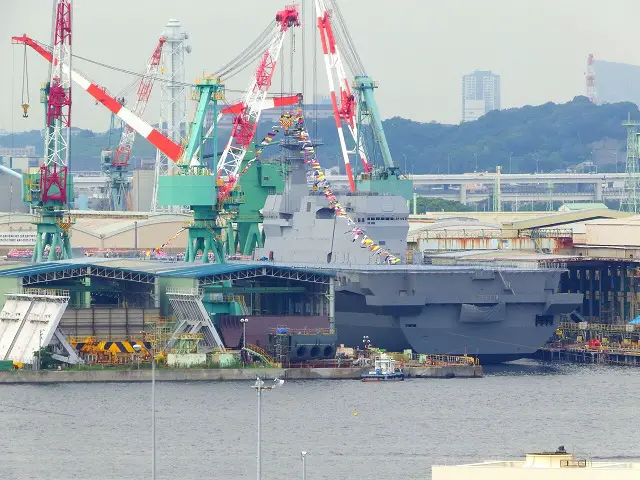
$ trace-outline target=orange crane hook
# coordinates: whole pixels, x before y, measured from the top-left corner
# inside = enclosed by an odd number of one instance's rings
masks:
[[[23,68],[22,89],[22,102],[23,102],[21,106],[23,110],[23,118],[28,118],[29,100],[30,102],[29,93],[28,70],[26,44],[24,46]]]

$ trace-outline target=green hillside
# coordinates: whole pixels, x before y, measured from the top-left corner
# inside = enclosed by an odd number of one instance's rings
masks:
[[[622,123],[630,113],[632,119],[640,120],[637,105],[630,103],[594,105],[584,97],[577,97],[572,101],[562,104],[550,103],[491,112],[476,121],[458,125],[449,125],[434,123],[422,123],[398,117],[385,120],[384,127],[395,162],[409,173],[459,173],[477,170],[495,170],[496,165],[502,165],[505,173],[563,170],[570,166],[589,161],[596,163],[600,172],[624,169],[626,133]],[[109,143],[107,134],[75,129],[72,138],[72,170],[98,170],[100,151]],[[319,148],[322,164],[329,167],[339,163],[339,147],[333,119],[329,118],[309,123],[311,134],[322,139],[325,145]],[[35,145],[41,154],[43,142],[39,130],[12,135],[0,136],[0,147]],[[134,159],[155,157],[154,148],[138,138],[132,153]],[[270,121],[259,129],[258,137],[271,129]],[[112,142],[117,141],[117,134],[113,135]]]

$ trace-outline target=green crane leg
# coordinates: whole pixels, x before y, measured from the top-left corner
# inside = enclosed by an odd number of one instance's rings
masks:
[[[209,263],[209,260],[208,255],[210,251],[212,251],[211,239],[209,238],[205,238],[204,241],[204,246],[202,254],[202,262],[205,263]],[[216,260],[218,260],[218,258],[216,255]]]
[[[227,255],[233,255],[235,252],[235,244],[233,228],[232,222],[228,221],[225,228],[225,241],[224,248]]]
[[[51,240],[50,245],[48,257],[48,261],[55,261],[57,258],[56,249],[58,245],[58,235],[52,234],[50,236]]]
[[[189,262],[190,261],[191,253],[191,248],[192,248],[191,244],[191,240],[192,239],[188,238],[186,244],[186,248],[183,261],[185,262]]]
[[[239,225],[239,241],[242,242],[242,255],[251,255],[256,247],[262,248],[264,245],[262,236],[259,230],[258,223],[244,223]]]

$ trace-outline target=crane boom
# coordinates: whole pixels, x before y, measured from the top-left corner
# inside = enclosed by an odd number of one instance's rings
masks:
[[[301,25],[296,5],[288,5],[276,14],[276,25],[268,46],[262,57],[253,77],[243,102],[243,107],[241,112],[234,120],[231,136],[217,165],[217,175],[219,180],[226,181],[219,190],[219,198],[226,198],[229,192],[235,185],[242,161],[253,139],[272,79],[285,36],[290,27]]]
[[[106,89],[92,82],[75,70],[70,70],[67,64],[61,64],[61,72],[70,72],[70,78],[78,85],[86,91],[100,103],[121,119],[135,131],[161,151],[170,159],[175,162],[179,160],[182,150],[181,146],[166,137],[160,132],[125,107],[112,96],[107,93]],[[25,34],[21,36],[12,37],[13,43],[24,44],[32,48],[49,62],[58,64],[54,60],[51,52],[47,48]]]
[[[114,98],[107,93],[105,89],[90,81],[77,71],[72,70],[71,79],[82,87],[99,102],[124,121],[127,126],[142,136],[164,153],[173,161],[177,163],[181,160],[182,148],[139,117],[134,111],[130,111]],[[49,62],[54,61],[49,48],[24,34],[22,36],[14,36],[11,41],[15,44],[23,44],[29,46]],[[296,104],[299,100],[299,94],[279,97],[265,98],[262,109],[267,109]],[[219,115],[226,114],[235,114],[242,113],[245,103],[241,102],[222,109]],[[210,137],[212,129],[205,135]]]
[[[355,182],[349,158],[349,154],[342,126],[342,122],[344,121],[356,145],[356,149],[367,173],[372,169],[365,153],[363,140],[358,136],[356,117],[356,103],[350,87],[335,38],[331,22],[331,15],[323,0],[315,0],[317,16],[317,24],[320,37],[328,83],[335,121],[346,171],[351,192],[355,191]],[[335,80],[337,81],[340,96],[336,93]]]
[[[137,96],[136,101],[132,109],[132,113],[139,117],[143,115],[147,105],[155,79],[160,69],[160,65],[162,49],[166,39],[161,37],[148,62],[145,74],[141,81],[137,91]],[[135,130],[128,123],[123,130],[120,141],[112,161],[112,166],[124,166],[128,165],[132,147],[135,139]]]

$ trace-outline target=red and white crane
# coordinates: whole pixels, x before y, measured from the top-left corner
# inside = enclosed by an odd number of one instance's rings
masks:
[[[362,139],[358,137],[356,111],[357,104],[349,84],[338,48],[331,23],[331,12],[326,6],[324,0],[315,0],[317,23],[323,54],[333,112],[346,172],[351,192],[356,191],[354,178],[349,158],[349,150],[347,149],[345,137],[341,122],[345,122],[356,144],[356,149],[367,173],[372,169],[364,150]],[[338,92],[336,92],[336,82],[338,87]]]
[[[266,109],[295,104],[299,101],[299,95],[281,96],[266,98],[267,93],[272,81],[278,57],[281,51],[286,32],[292,27],[300,25],[297,6],[288,5],[276,14],[276,25],[270,37],[269,43],[251,80],[249,89],[243,101],[223,109],[220,114],[236,114],[233,124],[232,134],[217,166],[217,177],[224,182],[220,190],[223,199],[237,182],[241,163],[255,135],[261,111]],[[79,72],[69,69],[66,65],[62,65],[62,70],[70,72],[70,78],[126,124],[129,138],[136,132],[156,147],[175,163],[190,164],[190,159],[182,159],[183,147],[174,142],[139,117],[138,102],[132,111],[125,107],[104,88],[89,80]],[[50,62],[54,61],[51,53],[47,47],[25,35],[13,38],[13,42],[24,44],[32,48]],[[130,149],[123,149],[123,153],[130,154]],[[140,107],[145,103],[140,101]],[[143,89],[142,84],[139,92]]]
[[[52,34],[52,64],[50,69],[48,98],[46,116],[45,146],[46,156],[44,163],[41,167],[40,178],[41,201],[44,206],[51,201],[57,202],[63,205],[67,203],[67,181],[69,158],[70,125],[71,117],[71,80],[68,67],[71,63],[71,0],[58,0],[55,5],[54,18],[54,28]]]
[[[103,105],[110,111],[124,122],[127,126],[140,135],[165,154],[175,163],[181,162],[182,147],[165,136],[160,132],[123,105],[103,87],[89,80],[76,70],[71,70],[71,76],[72,80],[90,94],[95,100]],[[38,53],[49,62],[53,61],[52,53],[48,47],[24,34],[25,35],[12,37],[13,43],[27,45]],[[266,98],[263,104],[263,109],[276,108],[282,106],[293,105],[299,101],[299,95]],[[244,101],[228,106],[221,110],[220,115],[227,114],[240,114],[244,109]],[[205,135],[210,136],[212,129]],[[64,71],[68,69],[63,66]]]
[[[154,128],[130,110],[125,107],[117,100],[107,92],[105,88],[91,81],[79,72],[72,70],[64,63],[60,69],[70,75],[71,79],[79,86],[89,93],[95,100],[103,105],[137,133],[147,140],[174,162],[178,162],[182,150],[181,146],[164,136],[161,132]],[[49,62],[55,63],[52,53],[48,48],[24,34],[23,36],[16,37],[12,37],[13,43],[25,44],[33,49]]]
[[[266,95],[271,84],[278,58],[281,51],[285,35],[290,28],[300,26],[300,20],[296,5],[288,5],[276,14],[276,25],[271,35],[271,39],[252,78],[240,112],[234,119],[232,132],[224,151],[217,164],[217,178],[224,183],[219,190],[219,198],[225,199],[237,181],[241,163],[255,135],[261,112],[264,108]]]
[[[146,109],[153,86],[160,69],[162,50],[166,39],[160,37],[159,41],[147,63],[146,71],[140,82],[138,87],[136,100],[132,109],[132,113],[137,116],[141,117]],[[128,123],[123,130],[120,141],[113,158],[112,165],[117,166],[127,166],[130,158],[132,148],[135,138],[135,130]]]

